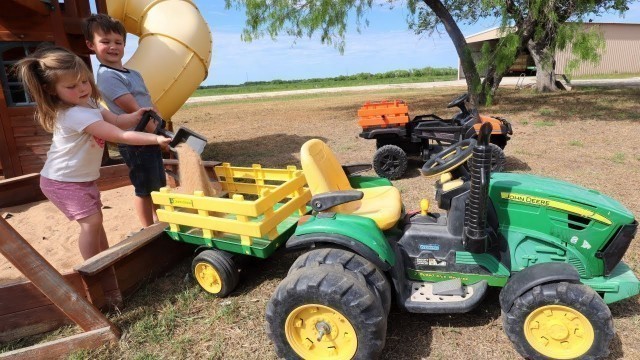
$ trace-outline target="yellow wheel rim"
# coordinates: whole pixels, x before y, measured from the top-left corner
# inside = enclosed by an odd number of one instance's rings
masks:
[[[197,281],[201,287],[209,293],[216,294],[220,292],[222,288],[222,281],[220,276],[216,269],[210,264],[205,262],[200,262],[195,265],[194,271],[194,275]]]
[[[323,359],[352,359],[357,351],[357,337],[353,326],[341,313],[329,307],[315,304],[307,304],[294,309],[289,315],[285,324],[285,334],[290,345],[299,356],[306,360]]]
[[[588,319],[579,311],[572,308],[560,305],[547,305],[534,310],[526,319],[524,325],[524,330],[525,338],[532,347],[541,354],[548,357],[556,359],[570,359],[577,358],[586,353],[591,347],[594,341],[594,330],[592,325]]]

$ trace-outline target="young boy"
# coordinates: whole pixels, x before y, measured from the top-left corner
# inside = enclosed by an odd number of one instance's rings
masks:
[[[84,23],[83,30],[87,46],[90,50],[94,51],[100,64],[97,74],[97,85],[105,102],[110,110],[117,114],[132,113],[142,107],[152,107],[158,112],[153,103],[140,73],[134,70],[124,68],[122,62],[126,40],[126,31],[122,23],[104,14],[96,14],[87,18]],[[143,227],[151,226],[157,220],[150,194],[166,185],[166,180],[162,160],[161,150],[159,146],[134,146],[118,144],[119,152],[129,168],[129,176],[135,190],[134,208]]]

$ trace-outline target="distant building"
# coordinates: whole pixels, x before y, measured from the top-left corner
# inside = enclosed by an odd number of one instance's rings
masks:
[[[584,23],[586,29],[596,26],[602,31],[606,45],[599,63],[595,64],[584,62],[572,72],[572,76],[594,75],[626,73],[640,73],[640,24],[608,23]],[[499,28],[493,28],[465,38],[472,51],[474,58],[480,58],[482,46],[487,42],[494,47],[500,37]],[[535,63],[525,48],[526,53],[519,56],[510,70],[510,75],[535,74]],[[570,48],[556,54],[556,73],[563,73],[566,65],[571,58]],[[458,71],[458,80],[465,77],[459,62]]]

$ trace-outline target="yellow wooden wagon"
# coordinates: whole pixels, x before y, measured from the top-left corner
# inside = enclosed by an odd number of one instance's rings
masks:
[[[290,166],[285,169],[262,168],[259,164],[248,167],[234,167],[227,163],[215,167],[215,171],[226,197],[208,197],[199,192],[192,194],[177,193],[168,188],[163,188],[151,194],[154,203],[160,207],[157,211],[158,219],[169,224],[166,231],[173,240],[194,244],[206,249],[195,256],[192,266],[194,277],[205,290],[220,297],[226,296],[238,283],[238,272],[234,257],[241,255],[265,258],[269,256],[286,241],[293,232],[299,218],[310,210],[307,205],[311,197],[304,174],[294,166]]]

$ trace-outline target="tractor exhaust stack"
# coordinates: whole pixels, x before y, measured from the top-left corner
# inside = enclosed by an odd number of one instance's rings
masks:
[[[465,211],[465,222],[463,244],[466,250],[473,253],[486,253],[487,245],[486,220],[487,216],[488,190],[490,178],[491,164],[491,149],[489,146],[489,141],[492,129],[490,124],[486,123],[481,126],[478,142],[474,148],[472,157],[469,163],[470,167],[470,175],[471,181],[469,195]]]

